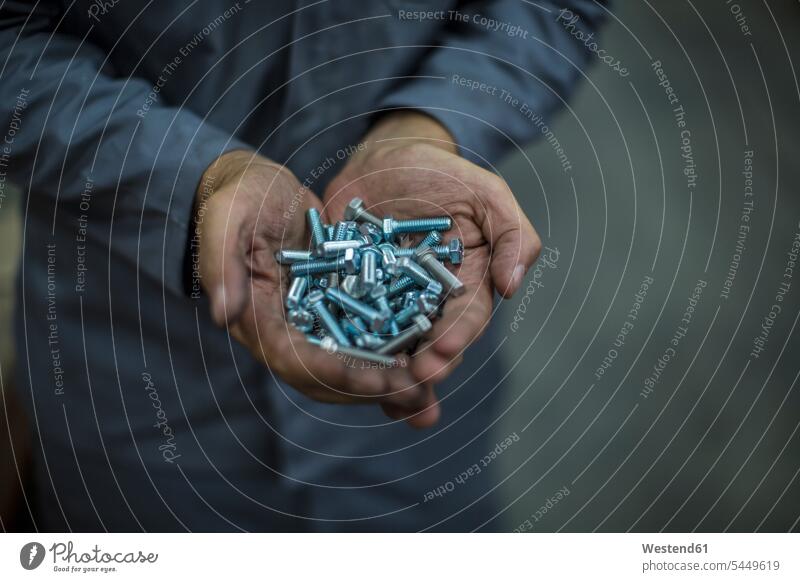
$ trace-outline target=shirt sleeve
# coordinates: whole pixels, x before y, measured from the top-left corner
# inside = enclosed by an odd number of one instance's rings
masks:
[[[179,294],[186,294],[185,268],[195,196],[203,172],[214,160],[228,150],[249,148],[226,132],[213,126],[185,108],[166,107],[153,98],[154,83],[141,78],[117,76],[103,51],[82,38],[59,33],[60,9],[49,2],[5,1],[0,6],[0,119],[9,130],[2,145],[9,179],[20,186],[35,208],[51,210],[55,220],[75,220],[90,191],[92,227],[86,235],[109,247],[116,259],[128,261],[146,275],[161,281],[167,290]],[[109,228],[93,228],[103,223]]]
[[[589,46],[597,42],[592,38],[604,17],[603,3],[590,0],[548,1],[505,0],[491,1],[464,2],[457,11],[458,17],[448,16],[441,41],[422,60],[413,78],[402,83],[387,94],[380,104],[382,108],[415,108],[423,111],[440,121],[454,136],[463,156],[481,165],[498,160],[514,144],[532,141],[538,126],[522,115],[529,111],[545,118],[562,104],[579,80],[581,68],[590,56]]]

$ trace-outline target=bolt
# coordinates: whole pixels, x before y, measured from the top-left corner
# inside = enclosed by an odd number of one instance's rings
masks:
[[[289,309],[294,309],[298,307],[309,285],[308,277],[297,277],[292,280],[292,282],[285,300],[286,307]]]
[[[413,279],[415,283],[423,287],[427,287],[429,283],[433,280],[427,271],[420,265],[416,263],[413,259],[406,257],[398,258],[397,264],[398,270]]]
[[[411,319],[413,317],[420,314],[420,310],[419,306],[417,302],[413,302],[399,312],[394,316],[394,320],[400,328],[404,327]]]
[[[442,234],[436,230],[432,230],[425,236],[418,246],[422,246],[423,245],[431,247],[435,246],[440,244],[442,240]]]
[[[359,348],[363,348],[371,350],[374,350],[382,346],[386,341],[374,335],[368,334],[361,334],[355,340],[356,344]]]
[[[463,242],[458,238],[451,240],[447,247],[447,252],[450,263],[456,265],[461,263],[463,259]]]
[[[347,221],[354,221],[367,222],[372,224],[379,228],[382,228],[382,220],[365,210],[362,198],[355,197],[350,201],[344,211],[344,216]]]
[[[326,240],[325,232],[319,212],[315,208],[310,208],[307,212],[307,220],[312,238],[312,245],[315,249]]]
[[[296,328],[305,333],[309,332],[313,329],[314,317],[309,311],[302,309],[291,309],[288,313],[288,319]]]
[[[312,259],[312,255],[311,251],[284,249],[274,252],[275,261],[282,265],[286,265],[302,261],[307,261]]]
[[[440,262],[436,259],[435,254],[431,249],[426,247],[416,249],[416,256],[421,266],[437,280],[442,286],[447,294],[457,297],[463,294],[466,290],[463,283]]]
[[[399,328],[393,317],[393,312],[389,304],[386,286],[378,284],[372,289],[369,295],[370,299],[380,312],[384,314],[388,324],[388,329],[390,334],[395,335],[399,334]]]
[[[385,344],[376,350],[377,353],[382,355],[399,353],[412,345],[432,328],[431,322],[425,316],[417,315],[413,318],[414,323],[413,325],[385,343]]]
[[[347,240],[348,222],[344,221],[342,222],[338,222],[335,227],[333,236],[331,241],[342,241]]]
[[[330,354],[339,353],[359,359],[389,366],[397,365],[397,361],[395,358],[386,356],[378,353],[350,347],[344,347],[340,345],[332,338],[326,337],[321,340],[320,346]]]
[[[403,275],[392,283],[389,285],[387,296],[390,299],[402,294],[416,285],[415,281],[410,277]]]
[[[325,296],[333,302],[343,307],[343,308],[364,318],[369,324],[370,329],[374,332],[380,332],[385,323],[385,315],[359,300],[350,296],[338,289],[328,288],[325,292]]]
[[[324,258],[329,259],[335,258],[348,249],[359,249],[362,245],[362,241],[350,240],[341,240],[339,241],[327,241],[322,243],[317,250],[319,255]]]
[[[307,301],[308,308],[316,314],[323,326],[328,332],[340,345],[348,347],[352,345],[344,332],[339,325],[337,320],[329,310],[325,304],[324,300],[325,294],[321,291],[315,290],[308,294]]]
[[[358,278],[356,275],[348,275],[344,280],[340,288],[347,294],[357,298],[360,298],[364,296],[360,288]]]
[[[371,240],[372,244],[379,244],[382,239],[382,234],[381,230],[374,225],[370,223],[363,223],[359,225],[358,230],[362,235],[367,237]]]
[[[335,226],[333,225],[325,225],[326,241],[330,241],[334,240]]]
[[[395,220],[390,217],[386,217],[382,222],[381,227],[385,240],[393,240],[396,234],[403,234],[420,232],[439,231],[448,231],[452,226],[452,219],[449,217],[442,217],[422,218],[406,220]]]
[[[377,272],[378,263],[382,257],[381,253],[374,245],[361,250],[361,266],[359,286],[361,291],[365,293],[373,289],[378,284]]]
[[[294,263],[290,267],[290,274],[295,277],[300,276],[305,276],[328,273],[339,271],[344,271],[352,274],[356,272],[357,266],[354,249],[347,249],[342,256],[336,259],[329,260],[319,259],[311,261]]]

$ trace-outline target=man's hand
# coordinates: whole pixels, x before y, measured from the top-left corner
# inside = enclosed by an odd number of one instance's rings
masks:
[[[288,169],[250,152],[234,151],[220,157],[203,175],[196,203],[196,218],[200,239],[200,272],[202,286],[210,298],[214,320],[226,328],[259,359],[291,385],[317,401],[337,403],[385,403],[394,409],[401,410],[410,423],[423,426],[435,422],[436,411],[430,412],[433,402],[429,393],[416,384],[406,366],[385,370],[347,366],[343,360],[307,342],[304,336],[286,322],[282,303],[288,287],[288,277],[274,259],[274,251],[283,248],[307,249],[309,242],[305,214],[310,206],[321,210],[319,200],[302,186]]]
[[[403,219],[427,216],[448,215],[454,219],[454,227],[445,237],[460,237],[465,245],[464,261],[456,273],[466,286],[467,293],[446,302],[443,317],[435,322],[430,338],[412,360],[410,369],[417,380],[427,384],[442,381],[461,361],[465,348],[482,333],[491,315],[493,290],[508,298],[520,287],[525,273],[537,258],[541,245],[539,237],[502,179],[456,155],[452,137],[437,121],[421,113],[403,112],[385,116],[364,140],[366,146],[356,153],[326,191],[324,198],[325,210],[332,219],[341,219],[344,207],[352,197],[359,196],[374,214]],[[388,413],[392,413],[391,406],[384,406]]]

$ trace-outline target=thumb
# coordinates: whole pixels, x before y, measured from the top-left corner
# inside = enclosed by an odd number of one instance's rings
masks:
[[[493,284],[498,293],[505,298],[510,298],[520,287],[526,273],[536,260],[541,248],[540,238],[520,209],[517,215],[497,222],[498,225],[511,225],[500,232],[495,232],[494,239],[489,232],[487,238],[492,241],[492,256],[490,270]]]
[[[222,200],[222,195],[209,202],[209,207],[199,228],[201,229],[200,258],[202,284],[210,299],[212,317],[219,326],[230,326],[238,320],[244,310],[247,301],[249,280],[245,253],[242,242],[243,238],[242,219],[236,214],[232,196],[229,204],[219,204]]]

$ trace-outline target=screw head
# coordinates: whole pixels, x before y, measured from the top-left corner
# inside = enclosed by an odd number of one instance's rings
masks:
[[[425,292],[438,297],[438,296],[442,295],[444,289],[441,283],[435,280],[431,280],[426,287]]]
[[[426,333],[432,329],[432,324],[425,315],[417,315],[412,318],[415,325],[420,332],[422,334]]]
[[[349,274],[355,274],[358,269],[358,263],[357,256],[354,249],[350,248],[345,250],[343,257],[343,263],[345,272]]]
[[[359,225],[358,229],[361,234],[371,240],[373,244],[379,244],[382,240],[382,231],[372,224],[370,223],[364,223]]]
[[[350,221],[357,220],[363,209],[363,200],[357,197],[353,197],[350,201],[344,210],[344,216],[345,220]]]
[[[390,217],[385,217],[382,222],[382,233],[384,240],[388,241],[392,241],[394,238],[394,220]]]
[[[312,330],[314,321],[314,316],[309,312],[303,309],[291,309],[288,314],[289,321],[302,332],[306,333]]]
[[[309,305],[314,305],[318,303],[324,299],[324,292],[320,290],[315,289],[307,294],[306,300]]]
[[[449,259],[452,264],[456,265],[461,263],[463,259],[463,242],[457,238],[450,241],[448,245],[448,251]]]
[[[435,312],[438,306],[438,296],[432,294],[427,292],[422,292],[417,299],[417,306],[421,313],[428,315]]]

